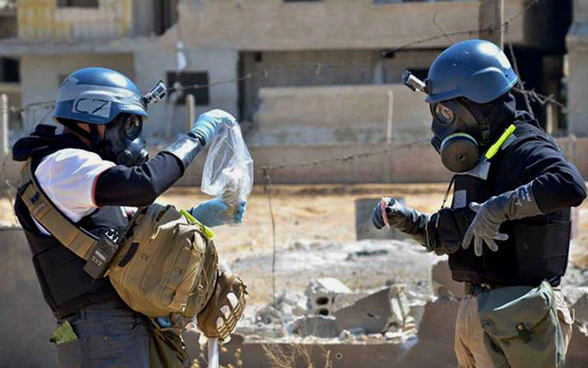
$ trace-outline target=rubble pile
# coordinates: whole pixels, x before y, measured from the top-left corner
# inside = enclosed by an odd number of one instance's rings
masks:
[[[403,285],[394,284],[368,292],[354,292],[339,280],[334,278],[321,278],[310,282],[304,294],[290,291],[282,293],[277,299],[275,305],[270,304],[260,307],[252,313],[251,308],[238,329],[238,333],[268,338],[292,338],[335,339],[339,341],[363,341],[367,342],[388,341],[404,341],[416,335],[417,317],[420,321],[425,302],[420,295],[406,293]]]

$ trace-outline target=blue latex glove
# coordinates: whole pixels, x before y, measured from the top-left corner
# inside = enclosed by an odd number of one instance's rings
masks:
[[[160,327],[163,328],[169,328],[173,327],[173,323],[170,317],[157,317],[156,320]]]
[[[210,228],[223,225],[234,224],[238,224],[242,222],[246,211],[246,202],[244,201],[239,204],[235,212],[231,213],[232,212],[227,204],[218,198],[201,203],[199,206],[193,208],[188,212],[204,225]]]
[[[201,114],[188,134],[199,138],[203,146],[207,145],[218,131],[222,125],[226,123],[230,125],[237,124],[236,119],[230,114],[220,109],[217,109]]]

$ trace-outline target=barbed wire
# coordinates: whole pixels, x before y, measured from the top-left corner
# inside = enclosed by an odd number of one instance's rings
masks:
[[[373,156],[389,154],[398,150],[410,148],[413,146],[427,142],[429,142],[428,138],[415,140],[382,150],[364,152],[337,157],[316,160],[291,164],[279,164],[262,166],[256,169],[256,172],[264,174],[264,178],[271,170],[302,168],[307,168],[317,166],[328,163],[345,162],[349,162],[356,159],[363,158],[368,158]]]
[[[325,69],[347,67],[357,65],[366,66],[364,62],[389,56],[394,53],[410,47],[437,40],[442,38],[446,38],[452,42],[451,37],[460,36],[473,36],[498,31],[503,32],[508,31],[510,24],[521,17],[530,9],[539,3],[541,0],[531,0],[521,10],[499,25],[481,29],[450,32],[446,32],[436,21],[437,12],[435,12],[432,21],[440,29],[441,33],[437,35],[423,38],[405,43],[364,58],[344,62],[330,63],[326,62],[294,63],[281,64],[274,67],[265,68],[259,71],[251,72],[239,77],[203,84],[194,84],[182,85],[177,82],[172,86],[167,87],[170,94],[178,91],[206,89],[222,85],[237,83],[243,81],[258,78],[268,78],[273,73],[295,68],[310,68],[315,71],[315,74],[320,75]],[[523,85],[519,85],[517,92],[523,93],[525,100],[531,99],[543,105],[545,101],[553,104],[563,109],[566,114],[571,113],[579,115],[587,115],[582,113],[572,111],[564,104],[558,101],[552,96],[546,96],[534,91],[525,91]],[[28,104],[24,107],[9,106],[10,112],[19,112],[26,114],[31,109],[39,107],[50,107],[54,105],[56,101],[40,101]],[[514,66],[516,64],[516,59],[512,47],[512,43],[509,42],[509,45]],[[526,107],[530,110],[530,104]],[[0,107],[0,114],[3,110]]]

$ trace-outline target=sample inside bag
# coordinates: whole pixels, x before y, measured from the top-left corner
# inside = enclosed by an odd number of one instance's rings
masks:
[[[201,189],[203,192],[221,199],[230,206],[235,207],[241,202],[246,200],[250,193],[252,188],[254,176],[253,161],[242,136],[241,130],[238,123],[223,125],[210,144],[204,168]]]

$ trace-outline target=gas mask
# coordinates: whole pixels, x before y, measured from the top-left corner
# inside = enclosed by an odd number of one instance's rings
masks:
[[[441,155],[442,163],[448,170],[458,173],[470,170],[476,165],[481,154],[488,144],[489,136],[489,126],[479,122],[470,110],[466,106],[466,102],[461,99],[450,100],[431,104],[430,108],[433,119],[431,129],[433,133],[433,137],[431,143],[437,152]]]
[[[489,143],[489,126],[485,117],[476,110],[471,103],[464,98],[454,99],[430,104],[430,110],[433,117],[431,128],[433,135],[431,143],[434,148],[441,156],[442,163],[448,170],[458,173],[468,171],[475,167],[480,156]],[[428,88],[426,83],[420,80],[407,71],[403,77],[404,84],[413,90],[428,93]]]
[[[112,161],[119,165],[123,165],[129,167],[140,165],[148,161],[148,152],[146,149],[146,140],[143,131],[143,121],[145,118],[139,115],[131,114],[119,114],[115,120],[107,125],[104,137],[99,143],[100,150],[105,159]],[[149,106],[160,101],[166,95],[167,91],[163,81],[159,81],[150,91],[141,97],[141,101],[146,110]]]
[[[146,140],[143,131],[143,121],[141,116],[132,114],[121,114],[111,123],[107,125],[104,137],[100,143],[100,149],[105,159],[109,160],[117,164],[129,167],[144,164],[148,159],[148,153],[146,149]]]

